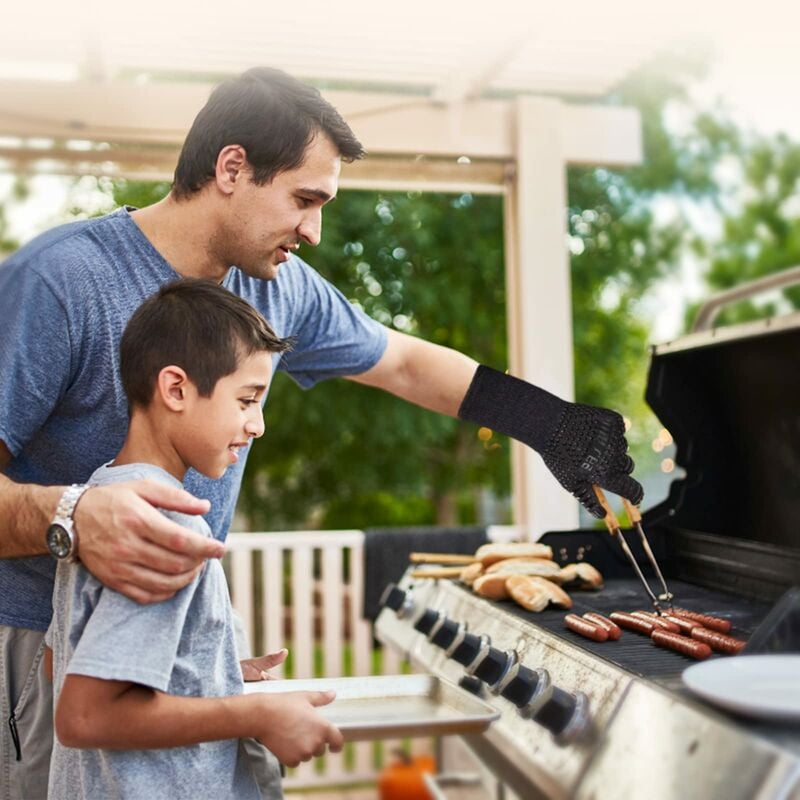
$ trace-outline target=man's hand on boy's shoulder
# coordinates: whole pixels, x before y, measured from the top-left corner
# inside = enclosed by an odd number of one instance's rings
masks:
[[[324,718],[316,709],[332,702],[335,698],[335,692],[304,692],[254,693],[247,696],[252,703],[252,717],[256,726],[254,736],[286,766],[295,767],[300,763],[325,754],[328,749],[332,752],[340,752],[344,742],[342,735],[338,728]]]
[[[244,682],[249,682],[267,680],[276,680],[277,678],[269,674],[268,670],[282,664],[286,659],[288,655],[288,650],[284,648],[276,652],[256,658],[243,659],[240,662]]]
[[[78,549],[80,560],[100,582],[140,603],[151,603],[167,599],[192,581],[208,558],[220,558],[224,552],[224,544],[192,531],[167,518],[157,510],[161,508],[188,514],[203,514],[209,510],[209,501],[199,499],[184,490],[147,480],[141,480],[93,487],[82,496],[75,513],[75,525],[79,534]]]

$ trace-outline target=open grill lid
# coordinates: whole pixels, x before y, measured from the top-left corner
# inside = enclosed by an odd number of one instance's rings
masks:
[[[676,443],[676,463],[686,470],[686,477],[673,482],[667,500],[645,513],[645,525],[663,529],[670,553],[682,578],[767,599],[775,598],[789,586],[800,583],[800,313],[762,321],[692,333],[679,340],[653,348],[646,399]]]

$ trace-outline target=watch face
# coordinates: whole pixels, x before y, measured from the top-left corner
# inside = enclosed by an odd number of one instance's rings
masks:
[[[56,524],[52,524],[47,528],[46,540],[49,551],[55,557],[59,559],[65,558],[70,554],[72,547],[72,539],[68,531],[62,525]]]

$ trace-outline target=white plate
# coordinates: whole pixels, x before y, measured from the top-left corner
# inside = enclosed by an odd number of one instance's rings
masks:
[[[800,720],[800,655],[780,654],[724,657],[694,665],[683,671],[682,679],[688,688],[705,699],[731,710],[745,715],[786,720]]]

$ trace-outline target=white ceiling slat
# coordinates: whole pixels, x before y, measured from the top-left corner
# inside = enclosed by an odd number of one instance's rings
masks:
[[[220,28],[219,6],[206,0],[137,0],[137,4],[80,0],[77,4],[50,0],[17,0],[5,15],[0,31],[0,73],[14,61],[14,75],[26,61],[34,73],[42,75],[48,63],[57,71],[67,62],[107,77],[121,72],[211,74],[236,73],[256,64],[277,65],[304,79],[345,84],[385,85],[389,90],[405,87],[454,103],[483,91],[594,96],[605,94],[636,66],[670,42],[677,29],[699,21],[695,1],[673,0],[668,9],[655,10],[637,0],[573,0],[569,3],[554,3],[550,0],[494,0],[489,4],[466,4],[453,0],[412,0],[378,6],[365,0],[340,0],[333,6],[321,0],[307,0],[301,19],[293,6],[240,0],[226,0],[226,27]]]

